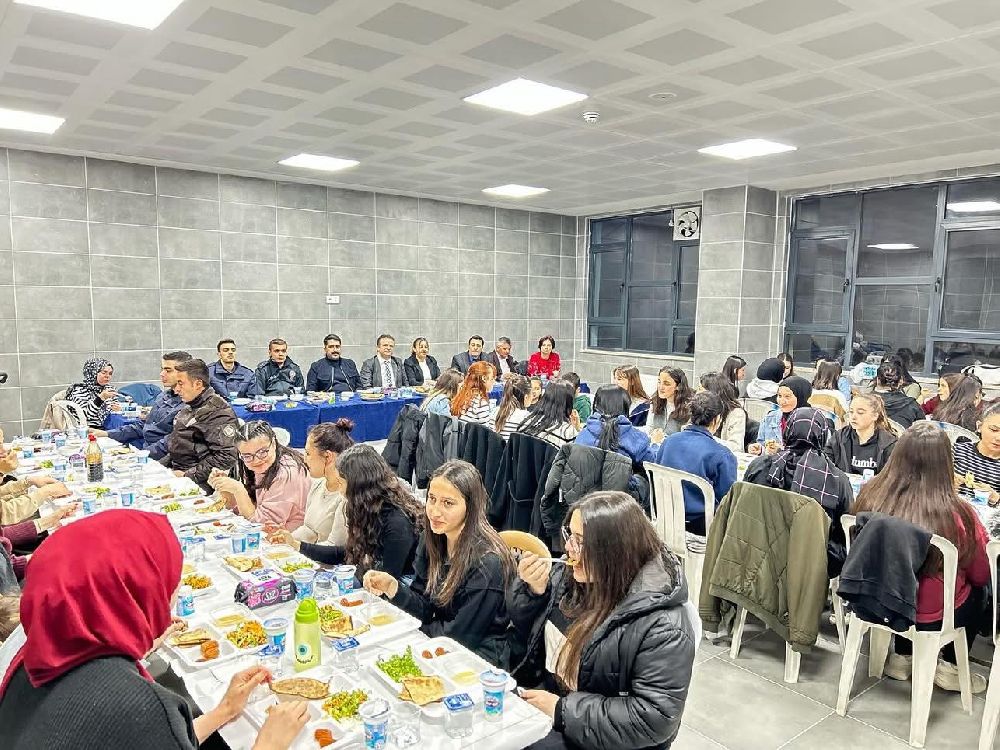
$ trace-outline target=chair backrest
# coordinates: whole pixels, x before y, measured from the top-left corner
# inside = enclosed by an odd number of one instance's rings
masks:
[[[498,534],[510,550],[517,551],[530,552],[540,557],[551,557],[549,549],[543,541],[537,537],[526,532],[515,530],[505,530]]]
[[[987,557],[991,573],[991,580],[993,596],[993,605],[991,609],[992,615],[992,636],[994,643],[996,643],[997,625],[997,606],[998,602],[997,579],[997,562],[1000,555],[1000,540],[992,540],[987,543],[986,550]]]
[[[714,489],[704,478],[679,470],[647,462],[643,464],[649,477],[652,499],[653,523],[664,543],[676,554],[681,557],[686,556],[685,508],[682,482],[688,482],[702,493],[705,511],[705,526],[707,535],[714,517],[715,507],[715,498]]]
[[[122,393],[130,397],[134,402],[140,406],[150,406],[162,392],[163,388],[148,383],[140,382],[123,385],[117,390]]]
[[[284,428],[272,426],[272,431],[274,432],[277,442],[281,445],[287,447],[290,443],[291,436],[289,431]]]
[[[86,414],[80,405],[65,399],[67,389],[62,389],[52,396],[46,406],[41,419],[40,428],[64,430],[87,424]]]
[[[930,544],[939,550],[943,559],[943,567],[942,576],[944,583],[944,608],[941,631],[948,631],[954,629],[955,592],[957,571],[958,553],[956,546],[951,542],[943,537],[933,534],[930,540]],[[845,533],[848,556],[852,545],[852,532],[856,524],[856,516],[846,514],[841,517],[841,522]],[[992,572],[995,585],[996,573],[995,557],[993,557]],[[996,621],[996,611],[994,606],[994,632]],[[996,549],[1000,552],[1000,543],[990,542],[997,545]]]
[[[954,445],[960,438],[964,438],[974,443],[978,443],[980,437],[972,432],[960,426],[940,421],[934,421],[933,423],[945,431],[952,445]]]
[[[749,419],[759,422],[763,419],[765,415],[773,409],[777,408],[776,404],[768,401],[752,398],[746,398],[741,401]]]
[[[906,429],[903,425],[893,420],[889,419],[888,421],[889,423],[890,429],[896,437],[901,436]]]

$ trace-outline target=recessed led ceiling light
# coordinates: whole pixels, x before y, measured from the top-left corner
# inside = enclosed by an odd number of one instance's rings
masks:
[[[699,153],[723,157],[735,160],[740,160],[760,156],[796,150],[796,147],[763,139],[747,139],[745,140],[698,149]]]
[[[15,0],[15,3],[89,17],[147,29],[153,29],[160,25],[180,4],[184,0]]]
[[[871,244],[866,246],[869,248],[887,250],[901,250],[918,249],[917,245],[909,243],[881,243],[879,244]]]
[[[534,187],[515,184],[507,184],[505,185],[484,189],[482,192],[492,195],[505,197],[520,198],[537,195],[549,192],[549,188]]]
[[[983,201],[971,201],[947,203],[948,210],[960,213],[993,212],[1000,211],[1000,202],[988,200]]]
[[[315,170],[330,171],[337,171],[356,166],[361,162],[355,160],[343,159],[329,156],[302,153],[279,161],[279,164],[289,166]]]
[[[65,118],[22,111],[0,108],[0,129],[15,130],[48,134],[52,134],[65,122]]]
[[[465,98],[464,101],[488,107],[530,116],[558,108],[587,99],[587,95],[576,92],[521,78],[519,78]]]

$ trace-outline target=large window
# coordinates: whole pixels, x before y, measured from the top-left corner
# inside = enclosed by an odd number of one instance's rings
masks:
[[[673,237],[672,212],[593,220],[590,225],[590,280],[587,343],[590,348],[669,354],[674,353],[693,353],[698,274],[697,241],[674,242]]]
[[[1000,179],[986,179],[806,198],[796,201],[792,224],[786,335],[786,346],[795,359],[837,358],[850,367],[872,353],[900,353],[909,363],[912,372],[930,374],[979,362],[1000,364]]]

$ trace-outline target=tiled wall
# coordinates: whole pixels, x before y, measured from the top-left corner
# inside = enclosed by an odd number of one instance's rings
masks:
[[[432,353],[445,365],[473,333],[486,337],[488,348],[500,334],[515,340],[515,357],[526,357],[542,334],[556,335],[563,358],[572,363],[583,268],[578,262],[576,218],[455,203],[23,151],[0,149],[0,368],[11,376],[0,390],[0,424],[8,435],[35,428],[47,400],[59,389],[80,378],[82,361],[96,352],[114,361],[116,383],[157,379],[161,351],[183,348],[211,362],[218,338],[236,338],[239,361],[251,367],[266,357],[266,341],[276,335],[288,339],[291,357],[304,368],[322,355],[322,337],[333,331],[343,337],[347,356],[360,360],[373,354],[375,335],[386,331],[397,337],[397,354],[407,357],[413,337],[428,337]],[[326,294],[340,295],[340,305],[326,305]]]

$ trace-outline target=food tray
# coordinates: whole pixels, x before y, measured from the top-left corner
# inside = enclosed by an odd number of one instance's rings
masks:
[[[265,642],[258,645],[240,648],[233,643],[237,655],[257,655],[263,647],[267,645],[266,639]],[[238,625],[227,628],[216,628],[215,626],[209,625],[210,628],[217,631],[226,642],[231,643],[226,636],[232,631],[239,627]],[[263,625],[260,619],[254,616],[249,616],[246,621],[256,622]]]
[[[172,643],[173,637],[169,638],[166,643],[169,648],[185,666],[194,669],[202,669],[231,659],[238,655],[237,650],[234,645],[223,637],[221,633],[204,618],[188,619],[189,630],[205,628],[219,644],[219,657],[210,661],[201,661],[201,655],[200,646],[184,647],[183,648]]]
[[[276,680],[300,677],[317,679],[329,683],[329,694],[360,689],[365,690],[370,697],[378,694],[375,686],[364,679],[359,680],[361,672],[349,675],[323,665],[297,673],[289,666]],[[320,723],[336,730],[333,734],[343,736],[361,731],[360,718],[335,720],[322,709],[325,699],[308,700],[310,717],[306,727],[303,732],[313,747],[312,734]],[[261,727],[267,717],[267,709],[277,703],[284,701],[305,700],[298,696],[278,695],[268,691],[265,698],[249,703],[244,712],[248,720],[257,727]]]
[[[371,625],[370,630],[356,636],[362,650],[377,645],[395,641],[419,629],[420,621],[402,610],[363,591],[356,590],[350,594],[342,596],[338,595],[322,604],[331,604],[353,618],[354,626]],[[372,617],[380,614],[387,614],[393,618],[392,622],[382,625],[372,625]],[[346,598],[352,600],[360,598],[366,603],[357,607],[346,607],[341,605],[341,600]],[[323,636],[328,643],[336,638]]]
[[[251,619],[256,619],[249,609],[240,604],[233,603],[228,605],[211,610],[208,614],[208,618],[212,626],[220,629],[236,627],[240,623],[227,623],[221,620],[228,616],[239,616],[246,620]]]
[[[296,553],[290,556],[276,560],[269,557],[265,554],[261,556],[263,564],[275,570],[283,576],[293,576],[295,571],[285,571],[282,566],[293,564],[304,566],[302,569],[309,569],[315,571],[319,569],[320,565],[301,554]]]
[[[283,561],[290,557],[301,556],[292,546],[283,545],[266,545],[266,549],[262,550],[262,556],[272,562]]]
[[[194,589],[192,586],[192,593],[195,598],[200,598],[218,593],[217,583],[216,578],[217,576],[203,569],[197,569],[192,573],[182,575],[181,585],[184,585],[184,580],[187,576],[196,574],[208,577],[211,582],[208,587],[200,589]]]
[[[412,640],[408,643],[404,642],[395,643],[393,648],[380,648],[366,666],[369,674],[373,675],[383,692],[395,702],[403,702],[400,697],[401,683],[397,683],[377,666],[377,659],[386,659],[396,655],[402,655],[408,645],[412,647],[415,662],[425,676],[436,676],[442,679],[445,696],[468,690],[460,689],[455,684],[435,670],[429,663],[418,656],[418,648],[420,643]],[[438,701],[421,707],[421,712],[424,717],[433,722],[443,721],[445,709],[443,703]],[[477,698],[470,693],[470,697]]]

